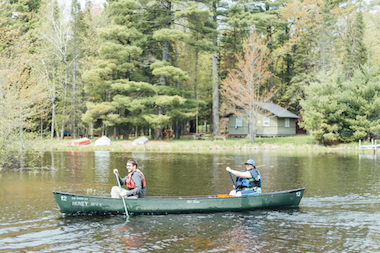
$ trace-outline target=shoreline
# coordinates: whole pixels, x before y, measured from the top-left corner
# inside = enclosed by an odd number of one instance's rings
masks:
[[[57,140],[45,139],[37,139],[30,143],[31,150],[36,151],[100,151],[123,152],[131,152],[135,151],[148,152],[222,152],[229,152],[256,151],[261,150],[265,151],[270,150],[283,150],[306,151],[331,152],[354,151],[362,151],[368,153],[373,152],[373,150],[359,150],[358,144],[354,143],[344,143],[332,146],[323,146],[318,144],[309,136],[299,136],[294,137],[260,138],[252,145],[247,138],[230,138],[225,141],[221,140],[214,141],[212,140],[192,140],[188,139],[174,140],[151,140],[144,145],[132,146],[132,140],[111,140],[111,145],[95,146],[96,139],[90,139],[90,144],[78,146],[69,146],[65,145],[72,139]]]

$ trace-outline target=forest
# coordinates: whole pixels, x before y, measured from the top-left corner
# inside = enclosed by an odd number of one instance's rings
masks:
[[[238,1],[210,0],[197,1],[191,0],[110,0],[104,3],[48,0],[6,0],[0,3],[0,132],[0,155],[8,161],[17,160],[15,154],[27,149],[26,140],[40,137],[61,139],[68,135],[74,138],[89,136],[122,136],[125,140],[132,134],[149,136],[153,139],[162,139],[166,129],[172,130],[177,139],[187,131],[198,132],[198,125],[209,124],[213,135],[220,134],[226,123],[224,116],[245,107],[251,113],[249,121],[254,122],[258,101],[275,103],[303,118],[298,124],[323,145],[336,141],[348,142],[375,137],[380,129],[380,28],[379,1],[309,0]],[[254,136],[254,123],[250,134]]]

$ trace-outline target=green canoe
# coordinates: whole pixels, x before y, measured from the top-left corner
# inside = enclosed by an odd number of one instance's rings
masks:
[[[305,188],[301,188],[293,190],[269,193],[255,196],[238,197],[208,196],[182,197],[149,197],[138,199],[126,199],[127,208],[129,213],[140,214],[156,214],[189,213],[215,212],[232,211],[243,211],[259,209],[272,209],[286,207],[298,207],[302,199]],[[81,195],[58,192],[53,192],[56,201],[62,213],[67,214],[123,214],[125,213],[122,199],[116,199],[108,197],[101,197]]]

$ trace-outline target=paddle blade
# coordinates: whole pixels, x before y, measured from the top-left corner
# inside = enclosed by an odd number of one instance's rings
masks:
[[[233,197],[233,195],[223,194],[218,194],[218,198],[232,197]]]

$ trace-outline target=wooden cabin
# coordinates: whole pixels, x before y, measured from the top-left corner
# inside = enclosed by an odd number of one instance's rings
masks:
[[[262,110],[258,115],[257,122],[257,129],[255,130],[256,136],[267,137],[294,136],[296,133],[296,122],[300,117],[294,114],[282,107],[278,105],[271,103],[256,103]],[[237,117],[236,115],[230,114],[228,117],[228,132],[230,136],[248,136],[248,122],[242,118]]]

